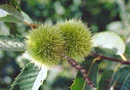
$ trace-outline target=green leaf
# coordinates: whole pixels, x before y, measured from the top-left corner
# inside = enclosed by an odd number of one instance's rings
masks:
[[[130,88],[130,66],[123,66],[119,68],[115,73],[113,78],[112,85],[114,85],[114,90],[129,90]]]
[[[0,20],[7,22],[12,22],[16,23],[19,22],[23,23],[24,21],[24,19],[21,13],[11,5],[5,4],[1,5],[0,6]]]
[[[96,47],[110,49],[116,52],[117,55],[120,55],[124,53],[125,51],[125,44],[123,40],[120,36],[113,32],[107,31],[106,32],[102,32],[98,33],[93,36],[93,41],[94,47]]]
[[[34,64],[30,63],[21,71],[21,72],[17,77],[15,81],[13,82],[11,90],[38,90],[38,89],[43,82],[46,78],[48,70],[48,68],[44,67],[43,66],[40,70],[40,68],[35,66]]]
[[[78,72],[77,76],[74,81],[71,87],[71,90],[82,90],[84,87],[84,79],[81,73]]]
[[[95,85],[97,88],[97,78],[98,66],[96,62],[92,60],[86,60],[83,65],[86,70],[87,72],[88,70],[88,75],[89,77]],[[89,86],[87,85],[86,84],[86,83],[81,73],[79,71],[71,87],[71,90],[91,90]]]
[[[15,38],[17,37],[7,36],[9,37],[5,36],[1,36],[0,39],[0,50],[13,51],[25,51],[25,46],[23,42],[23,41],[24,40],[19,37]]]
[[[34,22],[32,20],[25,12],[21,11],[23,17],[25,22],[32,23]]]
[[[99,90],[110,90],[110,84],[112,79],[113,73],[113,71],[111,70],[107,70],[109,71],[105,71],[102,76],[99,82]]]
[[[10,35],[10,31],[8,27],[2,22],[0,22],[0,36],[9,36]]]
[[[4,4],[8,4],[14,6],[19,12],[21,10],[19,5],[20,1],[21,0],[1,0],[0,5]]]

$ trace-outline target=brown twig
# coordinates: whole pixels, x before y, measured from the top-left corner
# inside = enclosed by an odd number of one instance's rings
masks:
[[[83,74],[84,78],[85,79],[87,84],[88,84],[89,87],[90,85],[91,90],[94,90],[95,85],[93,83],[89,77],[87,75],[87,71],[80,65],[73,59],[63,54],[62,57],[68,60],[69,64],[74,67],[74,68],[78,70]]]
[[[31,24],[27,22],[25,22],[23,23],[30,27],[34,29],[38,27],[37,26],[36,24]]]
[[[130,64],[130,61],[126,61],[119,59],[109,57],[99,54],[93,52],[92,55],[95,57],[99,57],[101,59],[112,61],[121,63],[122,64]]]

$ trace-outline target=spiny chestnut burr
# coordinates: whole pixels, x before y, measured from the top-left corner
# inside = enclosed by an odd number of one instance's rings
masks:
[[[29,33],[26,38],[27,38],[26,43],[26,48],[27,52],[32,59],[31,62],[32,62],[39,66],[45,65],[46,66],[50,66],[48,67],[55,65],[59,63],[61,59],[61,55],[60,57],[61,52],[64,52],[64,46],[63,48],[64,40],[65,39],[63,39],[60,31],[55,27],[54,26],[45,24],[46,25],[40,25],[35,29],[29,32]]]
[[[86,24],[85,24],[80,20],[68,20],[62,23],[57,23],[56,27],[60,28],[58,29],[61,30],[63,38],[64,38],[65,42],[65,49],[66,55],[67,55],[72,58],[78,61],[80,61],[84,60],[83,57],[85,57],[89,55],[91,50],[92,50],[91,32],[90,31]]]

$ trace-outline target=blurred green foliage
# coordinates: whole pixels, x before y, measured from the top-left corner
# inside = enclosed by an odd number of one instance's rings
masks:
[[[21,2],[21,6],[22,10],[24,10],[33,20],[38,21],[45,22],[49,22],[54,23],[58,21],[62,21],[66,19],[76,18],[81,19],[89,25],[93,31],[99,31],[106,30],[106,25],[112,21],[120,20],[119,15],[119,9],[116,2],[113,0],[24,0]]]

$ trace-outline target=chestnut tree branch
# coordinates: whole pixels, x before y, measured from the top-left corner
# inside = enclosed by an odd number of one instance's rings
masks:
[[[83,76],[86,81],[86,82],[91,89],[92,90],[94,90],[95,85],[93,83],[89,77],[87,75],[87,71],[73,59],[63,54],[61,56],[66,59],[67,59],[70,65],[73,66],[73,67],[81,72]]]
[[[109,57],[99,54],[92,52],[92,54],[93,56],[98,58],[101,59],[112,61],[121,63],[122,64],[130,64],[130,61],[126,61],[119,59]]]

